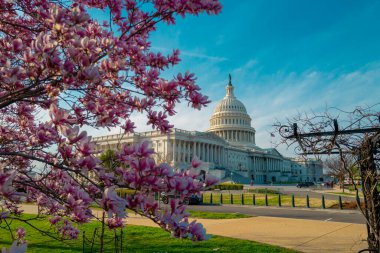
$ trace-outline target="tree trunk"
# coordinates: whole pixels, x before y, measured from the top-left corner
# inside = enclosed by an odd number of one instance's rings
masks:
[[[99,252],[102,253],[104,252],[104,239],[105,223],[105,212],[103,209],[102,216],[102,227],[100,237],[100,247]]]
[[[376,171],[376,166],[374,158],[375,151],[379,146],[378,142],[380,142],[380,134],[377,134],[375,137],[365,139],[362,146],[360,150],[360,166],[365,207],[364,214],[367,221],[367,226],[368,238],[367,238],[369,249],[373,252],[380,252],[380,198],[379,193],[377,189],[378,181]]]

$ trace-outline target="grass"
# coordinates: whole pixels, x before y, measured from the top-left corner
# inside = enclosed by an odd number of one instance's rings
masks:
[[[277,190],[265,188],[257,188],[255,189],[248,189],[248,192],[253,193],[271,194],[281,194],[281,192]]]
[[[191,216],[191,218],[213,219],[230,219],[245,218],[249,218],[253,216],[237,213],[224,213],[210,212],[206,212],[196,211],[190,210],[189,212]]]
[[[170,238],[169,234],[158,228],[128,225],[123,230],[123,252],[180,252],[259,252],[272,252],[291,253],[296,251],[266,244],[245,240],[241,240],[218,236],[213,236],[207,241],[195,243],[185,240]],[[33,229],[29,226],[18,221],[14,221],[11,225],[12,230],[21,226],[25,227],[27,233],[26,238],[28,241],[28,252],[36,253],[67,252],[82,252],[83,241],[81,233],[78,240],[64,241],[58,241],[46,236],[42,236],[39,232]],[[105,240],[105,252],[115,252],[114,235],[113,231],[106,229]],[[85,231],[86,238],[91,239],[95,228],[100,228],[100,223],[96,222],[92,222],[78,228],[82,231]],[[4,246],[8,247],[11,243],[11,237],[8,231],[0,228],[0,249]],[[45,218],[42,220],[34,220],[30,223],[42,229],[49,229],[49,225]],[[86,240],[84,252],[91,252],[91,244]],[[95,244],[92,252],[99,252],[99,243]],[[30,217],[35,217],[32,215],[24,215],[23,218]]]
[[[258,194],[249,193],[241,194],[228,194],[212,193],[212,204],[226,204],[253,205],[253,194],[255,198],[255,205],[261,206],[265,206],[265,194],[258,193]],[[278,206],[278,202],[279,194],[267,194],[268,206]],[[290,207],[292,206],[292,195],[285,195],[281,194],[281,206]],[[321,198],[309,198],[309,206],[312,208],[322,208],[322,202]],[[306,197],[294,197],[295,207],[306,207]],[[210,204],[211,202],[211,193],[203,193],[203,203]],[[325,204],[326,208],[333,207],[338,202],[334,200],[329,200],[325,199]],[[231,195],[232,197],[232,203],[231,200]]]
[[[326,193],[335,195],[348,196],[352,197],[356,197],[356,193],[354,192],[350,193],[346,192],[342,193],[344,192],[326,192]],[[362,197],[363,197],[363,194],[360,192],[359,191],[359,196]]]

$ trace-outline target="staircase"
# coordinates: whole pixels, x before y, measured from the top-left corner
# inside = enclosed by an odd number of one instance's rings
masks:
[[[246,176],[244,172],[232,171],[228,169],[225,169],[224,168],[226,177],[221,180],[222,182],[231,181],[235,182],[236,183],[245,184],[249,184],[250,182],[250,178]],[[231,172],[233,173],[232,178],[231,176]]]

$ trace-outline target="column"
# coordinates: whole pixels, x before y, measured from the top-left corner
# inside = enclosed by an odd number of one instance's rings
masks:
[[[202,156],[202,160],[205,161],[206,161],[205,152],[205,143],[201,143]]]
[[[185,142],[185,162],[188,163],[189,161],[189,156],[190,158],[189,153],[189,142]]]
[[[207,155],[206,153],[207,161],[208,162],[212,161],[211,160],[210,157],[211,159],[210,148],[210,144],[206,144],[206,151]]]
[[[162,145],[165,145],[162,147],[164,150],[164,154],[165,160],[168,159],[169,159],[168,155],[169,157],[169,152],[166,151],[166,142],[167,144],[166,140],[163,140],[162,143]],[[168,162],[170,161],[165,161]]]
[[[173,149],[172,147],[173,155],[173,163],[177,162],[176,161],[176,141],[177,140],[173,139]]]
[[[213,145],[211,144],[209,144],[209,161],[212,162],[213,162]]]
[[[183,141],[179,142],[182,144],[180,144],[181,148],[181,160],[179,161],[184,162],[185,161],[184,158],[185,153],[184,150],[185,142]]]
[[[193,159],[196,155],[197,157],[196,150],[196,143],[194,140],[193,145]]]
[[[216,161],[215,156],[215,145],[211,145],[211,151],[212,149],[211,156],[212,156],[211,159],[212,162],[215,163],[215,159]]]
[[[189,144],[186,140],[185,145],[185,154],[184,152],[185,156],[184,155],[185,158],[184,162],[186,162],[187,163],[189,159]]]
[[[217,150],[218,154],[217,152],[217,157],[218,159],[217,160],[219,165],[221,165],[221,148],[219,145]]]

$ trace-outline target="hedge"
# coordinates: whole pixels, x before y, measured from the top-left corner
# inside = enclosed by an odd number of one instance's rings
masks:
[[[243,188],[243,184],[224,183],[222,183],[220,184],[215,186],[211,188],[212,190],[216,189],[223,190],[242,190]]]
[[[136,190],[125,188],[119,188],[115,189],[115,190],[119,197],[126,198],[126,195],[132,195],[136,193]]]
[[[266,188],[257,188],[255,189],[248,189],[248,192],[254,193],[269,194],[281,194],[281,192],[280,191]]]

